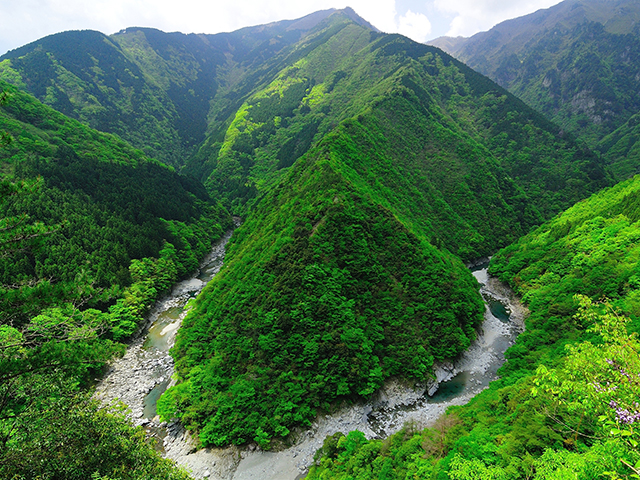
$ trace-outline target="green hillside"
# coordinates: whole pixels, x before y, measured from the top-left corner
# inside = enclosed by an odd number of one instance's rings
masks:
[[[230,222],[229,211],[244,218],[229,244],[224,267],[193,302],[173,347],[177,381],[158,401],[158,411],[165,420],[177,418],[207,446],[256,443],[265,449],[287,444],[291,430],[309,425],[318,414],[369,397],[391,376],[419,382],[430,376],[434,362],[454,357],[470,345],[484,310],[476,281],[463,263],[516,244],[494,258],[492,269],[521,288],[533,311],[527,331],[510,351],[502,379],[467,406],[459,409],[440,433],[407,431],[385,442],[367,442],[358,434],[328,440],[316,478],[441,478],[466,468],[512,468],[515,478],[544,456],[547,447],[597,455],[602,445],[557,430],[539,410],[554,404],[554,395],[531,396],[532,377],[538,364],[562,368],[563,345],[587,338],[571,315],[579,309],[570,296],[576,293],[613,298],[627,315],[635,315],[635,182],[606,191],[583,212],[553,216],[613,182],[604,162],[614,164],[616,174],[632,173],[633,107],[609,124],[603,109],[599,126],[625,129],[607,138],[613,157],[593,153],[564,126],[558,126],[498,85],[438,49],[375,30],[350,9],[321,11],[303,18],[216,35],[186,35],[132,27],[109,37],[96,32],[67,32],[42,39],[0,57],[1,88],[10,94],[0,113],[0,128],[14,139],[0,151],[3,218],[0,227],[0,313],[0,367],[17,373],[18,386],[0,373],[0,384],[21,422],[18,434],[1,418],[0,477],[33,470],[33,478],[84,478],[83,464],[103,477],[130,471],[133,478],[180,478],[134,439],[107,453],[108,441],[91,455],[81,448],[87,442],[59,440],[56,429],[87,439],[104,427],[128,440],[141,435],[85,400],[88,381],[136,329],[153,300],[193,267]],[[632,71],[611,69],[607,60],[588,82],[605,91],[634,101]],[[597,408],[584,412],[585,426],[561,408],[557,414],[571,429],[597,434]],[[630,38],[594,24],[581,25],[584,38]],[[606,44],[599,54],[612,60],[619,50]],[[130,467],[138,453],[147,470]],[[581,255],[562,254],[579,244]],[[582,57],[571,66],[588,65],[590,57]],[[34,408],[28,398],[42,399]]]
[[[606,154],[612,140],[602,140],[624,124],[640,110],[640,105],[636,93],[640,87],[640,59],[638,22],[640,11],[637,2],[626,0],[567,0],[555,6],[520,18],[505,21],[486,32],[452,42],[445,38],[433,40],[432,44],[440,46],[473,68],[491,78],[566,130],[573,132],[593,148],[597,147]],[[636,172],[619,154],[613,152],[606,155],[620,180]]]
[[[470,479],[634,478],[634,467],[640,459],[637,425],[640,365],[638,361],[640,321],[640,242],[640,177],[636,176],[577,204],[500,252],[492,260],[489,270],[513,286],[532,310],[524,332],[506,354],[508,360],[498,373],[502,376],[465,406],[453,408],[431,428],[421,431],[409,426],[389,439],[367,441],[360,432],[328,437],[307,479],[437,478]]]
[[[319,411],[331,409],[338,402],[368,397],[391,375],[417,380],[429,374],[433,361],[455,356],[468,346],[483,313],[475,280],[460,261],[487,255],[522,235],[527,229],[609,181],[596,156],[559,134],[558,128],[496,85],[436,49],[413,42],[401,36],[374,33],[338,14],[328,18],[290,51],[290,63],[245,100],[209,145],[211,171],[206,184],[237,211],[246,212],[246,221],[235,233],[221,273],[209,284],[182,325],[174,351],[180,382],[161,398],[158,409],[164,418],[178,417],[190,428],[196,430],[203,445],[255,442],[267,447],[271,438],[284,438],[293,427],[307,424]]]
[[[430,214],[409,211],[403,221],[416,222],[420,216],[428,217],[433,224],[431,234],[444,242],[457,233],[464,223],[473,223],[471,237],[483,237],[479,242],[491,243],[489,230],[497,226],[488,217],[503,218],[510,223],[532,225],[570,205],[584,195],[583,189],[592,190],[608,183],[596,157],[561,134],[555,126],[495,85],[436,49],[416,44],[401,36],[375,34],[336,14],[318,25],[303,41],[292,47],[285,66],[266,80],[224,121],[210,123],[213,129],[198,155],[186,166],[186,171],[201,175],[210,191],[220,194],[226,203],[239,213],[247,210],[242,203],[249,202],[276,181],[290,165],[344,120],[371,111],[376,120],[354,136],[362,136],[376,145],[369,152],[378,157],[368,177],[384,183],[386,173],[377,169],[380,162],[404,162],[407,169],[418,171],[422,179],[400,174],[419,203],[422,195]],[[405,100],[402,105],[388,101],[389,93],[404,90]],[[471,206],[477,211],[461,213],[455,202]],[[390,192],[384,195],[401,195],[405,190]],[[493,251],[496,247],[485,246],[484,253]],[[485,207],[489,202],[495,210],[491,212]],[[406,143],[401,149],[396,148],[399,142]],[[480,199],[485,194],[494,200]],[[529,196],[533,202],[520,201]],[[512,239],[520,236],[516,229]]]
[[[640,173],[640,114],[636,113],[626,123],[602,139],[598,147],[617,178],[627,178]]]
[[[294,21],[285,21],[213,35],[166,33],[152,28],[128,28],[110,36],[94,31],[69,31],[49,36],[0,56],[0,78],[28,91],[45,104],[96,129],[118,135],[150,156],[177,167],[183,165],[204,139],[208,124],[209,104],[218,94],[235,85],[237,77],[244,72],[257,72],[264,63],[301,38],[304,33],[332,12],[328,9]],[[351,11],[351,16],[366,24]]]
[[[177,274],[181,276],[193,270],[212,242],[230,222],[224,210],[212,203],[206,191],[193,180],[179,176],[170,168],[151,160],[119,139],[90,129],[39,103],[33,98],[4,83],[2,87],[9,96],[0,118],[0,129],[12,135],[13,141],[0,152],[5,181],[37,183],[30,194],[11,195],[4,199],[3,214],[7,217],[28,220],[51,228],[39,250],[22,249],[0,259],[0,282],[4,285],[26,286],[4,290],[1,307],[3,317],[22,323],[45,307],[55,306],[61,301],[98,303],[118,295],[133,281],[129,269],[132,260],[147,257],[158,258],[167,241],[175,246]],[[92,286],[86,293],[71,293],[79,275]],[[94,287],[105,291],[106,298],[95,297]],[[32,296],[29,292],[33,283],[38,286]],[[23,291],[28,298],[20,298]]]
[[[100,478],[188,478],[159,456],[140,429],[134,429],[120,412],[102,410],[87,389],[106,361],[125,350],[117,341],[126,339],[139,328],[151,304],[180,278],[193,271],[212,244],[231,223],[230,217],[195,180],[180,176],[171,168],[147,157],[118,138],[93,130],[38,102],[35,98],[1,81],[3,105],[0,109],[0,128],[4,140],[0,155],[0,319],[0,477],[5,478],[40,478],[83,479],[95,474]]]
[[[204,445],[240,444],[254,440],[266,447],[271,436],[285,437],[293,426],[310,423],[320,409],[328,410],[335,399],[371,395],[391,374],[417,379],[429,374],[434,360],[452,356],[467,347],[481,318],[482,306],[472,278],[458,259],[443,253],[409,231],[386,209],[349,181],[338,137],[327,140],[303,161],[299,161],[284,181],[263,200],[241,228],[227,254],[226,268],[211,282],[182,326],[174,352],[182,383],[162,396],[158,411],[169,418],[176,413],[187,426],[198,429]]]

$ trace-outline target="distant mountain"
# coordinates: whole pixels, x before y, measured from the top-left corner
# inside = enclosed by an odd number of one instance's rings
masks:
[[[622,126],[634,115],[640,111],[640,98],[636,94],[640,89],[640,3],[629,0],[567,0],[557,5],[526,16],[501,23],[487,32],[479,33],[468,39],[452,39],[444,37],[430,42],[460,59],[476,70],[488,76],[563,127],[575,133],[593,147],[599,146],[605,153],[610,142],[598,145],[603,138]],[[614,170],[622,176],[639,171],[618,165],[616,160],[610,156]]]

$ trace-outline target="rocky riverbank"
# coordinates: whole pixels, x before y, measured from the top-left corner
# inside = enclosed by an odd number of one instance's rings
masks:
[[[114,401],[121,401],[130,408],[129,416],[136,425],[159,426],[155,419],[155,401],[170,383],[174,368],[173,360],[168,351],[175,341],[175,336],[182,320],[187,312],[185,308],[188,301],[196,296],[206,284],[222,267],[226,243],[231,238],[231,230],[213,247],[194,276],[175,285],[170,294],[157,301],[147,317],[147,322],[145,326],[130,344],[124,356],[111,362],[105,375],[96,388],[95,397],[108,404]]]

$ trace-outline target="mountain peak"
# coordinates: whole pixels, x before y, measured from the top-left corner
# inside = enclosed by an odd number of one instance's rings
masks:
[[[352,8],[347,6],[343,9],[337,11],[342,13],[349,18],[358,24],[364,27],[372,30],[376,32],[380,32],[380,30],[364,19],[355,12]]]
[[[324,20],[334,15],[340,15],[345,16],[359,25],[377,32],[381,31],[361,17],[350,7],[346,7],[343,9],[337,9],[333,8],[314,12],[298,19],[289,21],[290,23],[287,28],[288,31],[295,30],[311,30]]]

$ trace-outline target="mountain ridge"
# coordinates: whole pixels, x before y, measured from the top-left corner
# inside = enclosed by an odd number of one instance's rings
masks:
[[[33,45],[10,58],[0,58],[1,76],[30,84],[53,103],[67,100],[70,111],[90,122],[98,118],[128,134],[152,153],[177,140],[181,148],[151,163],[170,173],[159,161],[171,163],[193,177],[179,177],[193,195],[194,209],[213,197],[244,219],[229,243],[224,267],[194,301],[177,335],[175,348],[176,382],[158,401],[158,412],[164,420],[178,418],[206,446],[255,443],[264,449],[286,444],[295,428],[309,426],[318,414],[345,403],[365,400],[391,376],[418,383],[431,376],[433,363],[456,356],[468,346],[482,317],[483,307],[477,283],[463,262],[492,254],[581,199],[612,183],[604,161],[568,132],[494,82],[435,47],[419,44],[400,35],[377,32],[349,10],[319,12],[296,25],[295,19],[215,36],[168,34],[155,29],[131,28],[109,37],[96,33],[72,33],[42,41],[44,46],[65,40],[47,50]],[[192,265],[195,251],[202,251],[207,235],[189,230],[183,216],[164,223],[174,249],[158,241],[153,258],[134,259],[129,272],[139,291],[157,293],[155,285],[166,286],[179,270],[170,266],[176,259]],[[103,194],[99,175],[67,175],[73,171],[102,171],[89,158],[73,156],[75,143],[64,149],[35,140],[50,138],[46,127],[35,135],[29,126],[20,141],[37,160],[15,158],[17,173],[44,171],[61,186],[78,181],[88,193]],[[124,298],[108,307],[115,318],[114,338],[123,338],[133,327]],[[145,208],[163,208],[169,201],[136,193]],[[144,222],[144,213],[127,204],[123,215]],[[86,37],[91,41],[75,51],[62,44]],[[221,226],[202,219],[205,229],[219,232]],[[147,159],[142,150],[123,146],[132,155]],[[39,79],[24,73],[43,65]],[[519,403],[510,399],[500,404],[503,410]],[[542,439],[561,438],[544,430]],[[147,296],[135,306],[145,309]],[[28,107],[18,112],[30,119]],[[117,187],[104,195],[118,196]],[[486,449],[500,450],[490,441]],[[569,310],[564,303],[553,310]]]
[[[207,35],[199,34],[166,33],[156,29],[143,27],[130,27],[110,36],[92,30],[64,32],[48,36],[0,56],[0,78],[26,89],[39,99],[66,114],[100,130],[117,134],[145,152],[171,165],[180,167],[202,141],[207,128],[208,104],[216,94],[220,81],[226,81],[218,75],[218,70],[228,68],[229,59],[247,68],[274,55],[331,15],[344,15],[356,22],[374,28],[350,9],[317,12],[300,19],[244,28],[234,32]]]
[[[488,254],[580,197],[610,183],[599,158],[562,133],[559,128],[500,87],[434,47],[419,44],[399,35],[378,34],[342,17],[329,17],[282,56],[273,58],[259,75],[248,73],[239,96],[228,92],[236,107],[221,111],[218,130],[212,128],[207,159],[212,172],[204,184],[234,211],[247,217],[230,242],[226,268],[209,284],[179,330],[175,348],[178,382],[158,402],[162,418],[180,417],[206,447],[254,441],[265,447],[285,441],[289,432],[338,402],[365,398],[390,376],[399,375],[414,380],[429,370],[433,360],[455,355],[468,344],[481,311],[471,275],[460,262]],[[408,252],[394,260],[385,250]],[[440,342],[435,332],[442,332],[447,342]]]
[[[640,88],[640,52],[637,47],[640,33],[640,8],[636,2],[625,0],[566,0],[556,6],[499,24],[487,32],[479,33],[468,39],[437,39],[431,43],[443,47],[474,68],[487,75],[567,130],[575,133],[592,148],[597,149],[606,156],[619,181],[639,171],[614,153],[606,154],[611,142],[603,140],[618,129],[617,137],[626,136],[624,124],[640,110],[640,104],[633,93]]]

